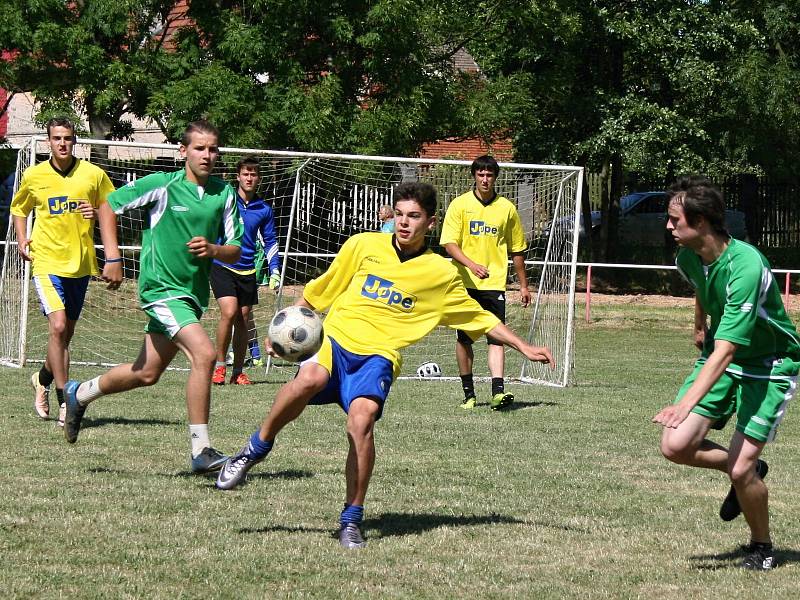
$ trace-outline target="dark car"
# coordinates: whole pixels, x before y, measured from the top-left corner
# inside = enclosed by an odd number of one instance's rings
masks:
[[[5,240],[9,224],[9,214],[10,206],[13,195],[13,190],[15,174],[12,171],[0,184],[0,239]]]
[[[636,192],[620,198],[619,241],[623,243],[644,246],[660,246],[664,244],[667,213],[667,194],[661,190],[650,192]],[[745,216],[743,212],[736,210],[726,210],[726,225],[730,234],[735,238],[742,239],[746,238]],[[591,231],[597,231],[601,225],[602,220],[601,211],[591,211]],[[585,239],[585,230],[581,214],[579,236]],[[561,224],[569,226],[571,222]]]

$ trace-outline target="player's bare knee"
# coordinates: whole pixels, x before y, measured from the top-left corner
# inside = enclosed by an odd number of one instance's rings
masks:
[[[141,369],[132,371],[136,377],[139,387],[146,387],[154,385],[158,382],[163,371],[150,367],[146,367]]]
[[[729,465],[728,473],[732,483],[738,488],[748,485],[754,481],[757,477],[754,463],[740,461],[731,466]]]
[[[315,369],[303,369],[301,368],[296,378],[292,382],[296,387],[296,391],[301,395],[310,397],[320,392],[326,387],[329,378],[326,371]]]
[[[665,432],[661,440],[660,449],[663,456],[668,460],[677,464],[686,464],[693,453],[692,449],[687,446],[682,440]]]

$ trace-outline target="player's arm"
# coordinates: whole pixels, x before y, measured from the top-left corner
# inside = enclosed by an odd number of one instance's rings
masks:
[[[513,348],[528,358],[529,360],[550,365],[551,369],[555,369],[555,362],[549,348],[545,346],[533,346],[521,338],[511,329],[503,323],[498,323],[495,327],[490,330],[487,335],[504,344]]]
[[[693,383],[679,402],[665,407],[651,420],[666,427],[677,428],[687,417],[695,406],[708,392],[719,379],[732,361],[738,346],[728,340],[716,340],[714,350],[710,355]]]
[[[263,243],[264,258],[268,265],[270,275],[269,282],[270,289],[276,289],[280,283],[280,259],[277,239],[274,226],[274,218],[272,210],[268,207],[265,213],[265,217],[262,223],[261,232]]]
[[[123,268],[121,254],[118,245],[116,216],[107,202],[102,202],[98,209],[98,219],[102,243],[104,248],[105,260],[101,277],[104,281],[108,283],[108,289],[114,290],[119,288],[123,278]]]
[[[512,262],[516,276],[520,286],[520,299],[523,307],[527,307],[530,303],[531,299],[531,295],[528,284],[525,266],[525,260],[524,253],[512,253]]]
[[[702,351],[704,344],[707,327],[707,317],[706,313],[697,297],[695,297],[694,326],[693,336],[694,338],[694,344],[698,349]]]
[[[466,255],[458,244],[454,242],[450,242],[443,245],[450,258],[463,265],[471,271],[474,275],[480,279],[484,279],[489,277],[489,271],[487,267],[477,263],[466,256]]]
[[[13,215],[13,221],[16,235],[18,252],[24,261],[31,261],[32,259],[29,252],[30,241],[27,236],[27,217],[25,216]]]
[[[195,236],[188,241],[186,245],[190,253],[198,257],[203,258],[215,259],[230,264],[235,264],[239,260],[241,252],[240,246],[231,244],[217,244],[209,242],[205,237],[199,236]]]

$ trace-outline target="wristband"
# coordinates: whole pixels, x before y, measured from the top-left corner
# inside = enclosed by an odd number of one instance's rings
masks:
[[[104,264],[121,263],[123,260],[123,258],[119,258],[106,259]]]

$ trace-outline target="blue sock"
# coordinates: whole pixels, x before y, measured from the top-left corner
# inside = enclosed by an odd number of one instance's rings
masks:
[[[260,347],[257,340],[252,340],[248,342],[249,351],[251,358],[256,359],[260,359],[261,357]]]
[[[274,442],[270,441],[261,441],[259,437],[259,430],[256,430],[250,438],[248,450],[252,457],[258,459],[263,458],[271,451]]]
[[[363,506],[345,504],[340,516],[340,524],[344,526],[349,523],[353,523],[358,525],[363,521],[364,510]]]

